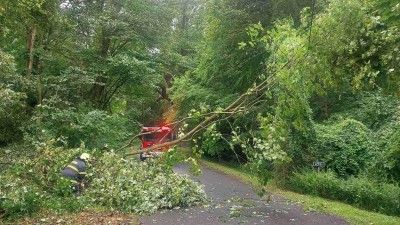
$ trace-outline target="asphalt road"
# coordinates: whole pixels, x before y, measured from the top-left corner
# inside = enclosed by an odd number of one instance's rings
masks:
[[[319,213],[309,212],[305,212],[300,205],[290,202],[279,196],[271,196],[269,199],[265,198],[260,198],[252,187],[232,177],[210,169],[204,166],[203,167],[201,176],[191,178],[204,186],[209,200],[205,205],[193,207],[168,210],[164,210],[152,215],[140,217],[140,220],[143,225],[209,225],[232,224],[260,224],[283,225],[289,224],[304,225],[329,225],[348,224],[346,221],[338,217]],[[188,165],[182,164],[175,168],[175,172],[182,174],[188,174]]]

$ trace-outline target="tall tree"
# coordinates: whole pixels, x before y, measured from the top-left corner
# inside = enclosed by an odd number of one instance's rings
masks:
[[[265,59],[268,55],[263,46],[256,42],[251,42],[250,34],[255,31],[250,29],[251,24],[261,24],[268,28],[272,27],[273,21],[281,17],[292,16],[296,22],[300,22],[300,10],[310,2],[306,1],[283,1],[263,0],[253,1],[231,0],[215,1],[211,0],[206,2],[206,28],[204,32],[204,39],[199,50],[199,64],[197,68],[191,71],[174,83],[174,101],[179,107],[179,112],[182,117],[192,109],[198,109],[203,104],[212,108],[224,107],[250,88],[254,84],[266,78],[266,66]],[[220,153],[227,151],[231,153],[232,147],[226,142],[232,139],[232,132],[245,133],[249,134],[249,130],[258,128],[257,113],[265,113],[267,107],[259,105],[257,110],[247,115],[217,124],[215,130],[225,136],[209,146],[210,152],[220,148]],[[240,43],[249,43],[254,46],[251,48],[240,48]],[[261,102],[265,102],[265,95],[256,97]],[[239,126],[241,130],[233,131]]]

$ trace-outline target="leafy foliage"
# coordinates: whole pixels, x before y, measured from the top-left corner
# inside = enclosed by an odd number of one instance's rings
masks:
[[[327,163],[327,168],[331,169],[337,173],[340,177],[355,176],[366,169],[372,158],[373,150],[371,147],[371,135],[368,129],[361,122],[354,120],[348,119],[329,125],[316,125],[316,136],[315,151],[314,155],[318,161],[322,161]]]
[[[63,139],[67,142],[69,147],[79,147],[83,141],[88,148],[100,148],[106,145],[110,147],[116,147],[123,141],[127,139],[128,134],[127,127],[127,119],[122,115],[115,114],[113,115],[108,115],[103,111],[97,110],[89,111],[90,109],[82,107],[78,108],[71,107],[65,109],[61,109],[44,104],[33,118],[37,123],[33,124],[26,129],[26,139],[44,141],[48,139]]]
[[[311,27],[311,12],[304,11],[300,26],[296,28],[293,21],[289,19],[276,21],[274,28],[267,31],[258,23],[249,28],[251,41],[240,45],[243,49],[258,43],[264,43],[265,49],[269,54],[266,60],[268,66],[266,75],[260,75],[270,79],[271,86],[267,93],[270,104],[270,110],[260,119],[262,127],[265,131],[264,138],[268,143],[273,144],[275,149],[285,152],[292,158],[296,160],[288,164],[289,168],[294,165],[298,167],[307,166],[310,160],[305,156],[309,153],[316,137],[319,144],[324,143],[319,149],[326,149],[326,153],[318,156],[343,165],[334,169],[342,176],[355,175],[364,170],[372,157],[372,150],[368,148],[369,132],[362,123],[353,123],[345,129],[345,123],[337,122],[338,133],[330,137],[324,135],[334,131],[336,127],[330,127],[325,130],[321,128],[325,125],[314,125],[314,117],[320,117],[313,114],[313,109],[317,109],[328,105],[309,104],[311,100],[321,97],[334,102],[343,94],[349,96],[357,96],[359,89],[376,90],[379,86],[384,94],[390,93],[396,94],[399,87],[393,88],[392,84],[397,85],[397,81],[393,81],[392,73],[397,73],[394,67],[398,58],[395,43],[399,37],[396,26],[383,26],[377,11],[369,10],[374,7],[373,3],[361,1],[352,1],[340,0],[332,1],[326,9],[316,15]],[[364,110],[364,118],[359,118],[373,128],[384,119],[394,112],[368,113],[367,106]],[[348,18],[358,25],[340,21]],[[335,156],[333,152],[341,151],[342,158]],[[366,158],[363,162],[359,161],[358,157]],[[370,98],[368,104],[375,104]],[[350,164],[355,170],[345,166]],[[379,99],[375,108],[379,108]],[[265,154],[268,161],[269,154]]]
[[[399,142],[400,134],[398,130],[393,136],[390,143],[390,150],[387,154],[386,152],[386,157],[387,163],[385,167],[389,172],[389,178],[393,179],[399,183],[400,159],[400,144]]]
[[[129,160],[118,157],[115,153],[111,152],[105,154],[97,163],[98,166],[93,171],[93,179],[89,190],[86,197],[92,199],[93,203],[105,206],[109,208],[115,208],[125,211],[139,213],[153,213],[158,209],[188,206],[205,201],[205,193],[203,189],[186,176],[179,175],[173,172],[171,166],[159,159],[157,160],[149,159],[141,163],[135,160]],[[163,157],[169,157],[168,155]]]
[[[6,88],[4,89],[0,89],[0,97],[2,100],[0,103],[0,146],[3,145],[18,141],[22,138],[22,132],[18,129],[21,125],[27,118],[26,113],[25,102],[26,96],[22,93],[15,92],[10,89]]]
[[[400,126],[400,115],[398,109],[383,126],[378,130],[374,133],[372,138],[376,140],[374,144],[377,151],[375,159],[375,164],[369,169],[369,173],[374,177],[379,180],[387,181],[392,182],[400,182],[398,174],[399,170],[398,169],[400,164],[399,151],[399,139],[400,135],[398,127]]]
[[[183,54],[174,58],[175,51],[169,41],[179,32],[172,32],[171,24],[180,14],[168,1],[115,1],[59,1],[55,0],[13,1],[5,0],[0,3],[0,99],[0,146],[5,148],[0,148],[0,166],[6,173],[0,175],[2,181],[0,185],[0,215],[8,217],[31,214],[43,208],[73,211],[89,206],[92,201],[84,202],[90,198],[74,198],[70,192],[70,183],[60,178],[60,171],[64,165],[80,152],[89,149],[99,154],[97,159],[112,168],[117,161],[109,153],[104,159],[96,148],[121,146],[130,132],[139,132],[138,124],[159,122],[169,106],[168,98],[165,93],[175,75],[183,74],[187,67],[191,66],[191,60],[184,61]],[[118,205],[123,209],[138,212],[153,212],[160,207],[173,207],[179,205],[189,205],[204,198],[202,189],[193,182],[170,172],[164,174],[168,179],[165,184],[165,190],[155,195],[151,202],[147,201],[148,193],[136,197],[142,202],[137,204],[131,203]],[[118,168],[125,167],[132,173],[139,167],[149,173],[145,180],[137,180],[138,185],[143,181],[147,186],[138,186],[135,190],[144,190],[149,186],[158,187],[161,181],[155,182],[150,175],[157,175],[157,179],[164,180],[162,168],[166,162],[156,162],[147,166],[136,163],[121,164]],[[92,171],[103,170],[105,165],[95,164]],[[168,194],[164,203],[157,205],[156,200]],[[167,191],[173,189],[171,185],[180,186],[176,193]],[[95,173],[94,181],[99,182],[101,174]],[[95,202],[100,205],[115,206],[104,202]],[[121,173],[119,185],[125,185]],[[116,174],[111,174],[105,179],[112,180]],[[146,204],[154,204],[155,207],[146,208]],[[186,15],[194,11],[188,8]],[[195,13],[190,18],[194,18],[199,14]],[[101,190],[91,190],[97,194]],[[126,188],[118,185],[118,189]],[[177,68],[168,68],[173,65]]]
[[[15,147],[11,147],[6,149],[1,149],[1,158],[3,163],[2,168],[5,173],[0,174],[0,179],[5,182],[0,182],[0,211],[8,217],[22,215],[31,215],[42,208],[49,207],[58,210],[66,209],[74,211],[78,210],[83,207],[79,200],[75,202],[71,199],[72,193],[70,181],[63,179],[60,175],[61,169],[75,157],[84,150],[82,149],[72,149],[68,151],[60,147],[53,148],[52,143],[39,143],[35,146],[24,146],[24,149],[19,149]],[[15,151],[19,151],[20,157],[7,157]],[[69,204],[63,204],[65,201]]]
[[[297,192],[319,196],[335,200],[340,200],[353,205],[370,210],[397,216],[400,215],[399,201],[400,191],[400,187],[395,185],[378,183],[366,178],[352,178],[345,180],[338,179],[333,172],[320,173],[316,172],[308,172],[304,173],[297,173],[290,179],[290,187]]]
[[[245,158],[260,171],[267,168],[279,171],[278,176],[286,178],[293,169],[309,167],[314,160],[323,160],[341,177],[357,176],[366,173],[372,175],[374,170],[381,172],[376,177],[386,177],[384,181],[393,181],[394,176],[390,174],[388,168],[396,168],[397,149],[392,153],[390,149],[396,149],[394,138],[394,116],[398,110],[398,51],[396,43],[400,40],[398,28],[391,22],[394,15],[380,8],[376,9],[376,2],[366,1],[334,0],[326,4],[319,2],[315,7],[303,9],[299,18],[288,18],[275,20],[270,27],[270,15],[266,15],[260,20],[249,26],[248,22],[256,18],[258,14],[247,15],[247,8],[242,8],[241,1],[210,2],[210,7],[206,13],[209,30],[206,30],[199,67],[177,80],[174,87],[174,99],[183,115],[195,108],[200,108],[204,105],[218,113],[218,109],[235,99],[239,93],[251,93],[253,83],[268,82],[269,86],[265,96],[259,96],[255,114],[244,113],[229,117],[226,121],[219,121],[207,129],[195,143],[201,151],[217,157],[232,159],[235,152],[245,153]],[[238,35],[226,37],[228,32],[233,32]],[[242,26],[246,26],[247,36],[243,34]],[[279,8],[280,4],[273,1],[272,6]],[[238,123],[249,120],[253,123]]]
[[[334,109],[332,110],[332,114],[328,121],[341,120],[347,118],[351,118],[360,121],[373,131],[377,131],[388,123],[394,120],[393,117],[396,113],[398,107],[400,103],[399,99],[395,97],[390,95],[386,95],[379,91],[375,92],[370,92],[360,93],[356,96],[352,96],[344,97],[334,105]]]
[[[9,144],[17,141],[22,138],[22,131],[19,129],[26,120],[28,119],[29,111],[26,106],[27,95],[23,91],[27,86],[29,82],[22,77],[17,75],[15,65],[14,58],[10,55],[5,53],[0,49],[0,122],[0,146]]]
[[[213,125],[212,125],[205,131],[203,135],[204,141],[201,142],[201,150],[202,150],[207,154],[211,156],[221,156],[219,157],[229,158],[226,156],[224,157],[224,153],[226,149],[231,148],[230,143],[228,140],[224,140],[224,138],[221,133],[217,132],[216,133],[216,128],[215,124]],[[227,154],[231,156],[231,153]]]
[[[384,182],[398,182],[395,170],[388,169],[397,164],[396,156],[390,160],[390,152],[394,149],[397,142],[398,113],[399,101],[396,97],[384,94],[380,91],[374,92],[361,93],[355,96],[349,96],[345,97],[334,104],[334,108],[332,114],[322,127],[332,127],[325,134],[331,133],[332,129],[349,118],[362,122],[368,130],[367,135],[368,139],[368,153],[369,151],[368,165],[365,172],[372,178]],[[361,138],[357,145],[361,144],[365,138]],[[321,128],[320,124],[315,126]],[[324,137],[324,132],[321,133]],[[319,141],[324,139],[319,138]],[[337,138],[343,138],[339,136]]]
[[[66,150],[61,147],[56,147],[51,143],[36,145],[24,150],[32,155],[10,159],[2,169],[7,172],[0,174],[1,181],[0,188],[0,212],[8,217],[30,215],[44,208],[59,211],[78,211],[85,207],[94,206],[103,206],[110,209],[116,209],[127,212],[144,213],[152,213],[161,208],[169,208],[192,205],[202,203],[206,198],[204,189],[186,176],[178,175],[172,171],[173,165],[180,162],[183,158],[172,152],[158,159],[150,159],[145,162],[141,163],[133,159],[123,159],[112,151],[110,152],[91,151],[93,158],[93,164],[87,164],[88,174],[85,180],[85,190],[82,196],[76,197],[72,194],[71,181],[60,177],[61,169],[77,156],[88,149],[80,148]],[[0,152],[2,158],[16,149],[10,148]]]
[[[251,86],[265,78],[264,73],[266,65],[265,59],[270,53],[264,49],[264,45],[252,40],[251,34],[257,30],[248,27],[254,23],[262,23],[269,27],[275,19],[288,15],[292,15],[298,23],[301,8],[310,3],[306,1],[261,1],[248,2],[239,0],[228,0],[224,1],[207,1],[205,14],[207,25],[204,34],[204,39],[199,49],[200,54],[198,67],[175,80],[173,88],[174,94],[173,99],[177,109],[179,117],[183,117],[193,109],[196,110],[204,104],[217,111],[236,99],[242,93],[246,92]],[[237,140],[236,136],[244,136],[240,142],[246,142],[252,145],[248,140],[253,139],[254,134],[259,132],[252,132],[259,129],[260,122],[257,118],[258,113],[265,114],[267,106],[263,103],[255,105],[256,110],[238,115],[234,115],[227,121],[219,122],[212,133],[221,136],[217,137],[207,130],[197,143],[204,152],[226,160],[237,160],[239,155],[243,158],[245,149]],[[252,48],[238,48],[247,41]],[[261,103],[266,99],[262,96],[258,96]]]

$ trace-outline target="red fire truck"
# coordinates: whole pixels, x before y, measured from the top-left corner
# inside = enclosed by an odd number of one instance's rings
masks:
[[[160,126],[162,127],[142,127],[142,131],[143,135],[141,137],[141,144],[142,144],[141,148],[147,148],[151,146],[159,144],[173,141],[175,139],[175,135],[173,131],[170,127],[164,126]],[[152,157],[156,155],[162,154],[164,152],[169,150],[171,146],[164,146],[166,147],[159,148],[147,153],[141,153],[140,156],[140,160],[144,160],[147,158]]]

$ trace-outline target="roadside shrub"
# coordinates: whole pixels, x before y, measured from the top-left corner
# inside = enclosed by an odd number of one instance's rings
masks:
[[[290,178],[290,186],[293,190],[297,192],[309,194],[317,196],[327,197],[333,199],[337,199],[341,192],[341,187],[340,180],[336,176],[334,172],[330,171],[329,172],[323,173],[310,172],[306,173],[295,173],[293,177]]]
[[[316,141],[313,147],[314,156],[320,161],[325,161],[328,169],[332,170],[341,177],[346,177],[358,175],[365,170],[372,157],[372,147],[369,130],[361,122],[351,119],[347,119],[328,125],[323,125],[319,124],[315,125]]]
[[[400,122],[400,106],[397,107],[397,112],[391,117],[389,122],[385,123],[380,129],[373,134],[374,143],[376,150],[374,163],[371,167],[368,172],[373,176],[381,180],[400,183]]]
[[[172,170],[172,166],[167,163],[163,162],[163,158],[157,159],[148,159],[143,162],[139,162],[132,159],[129,160],[121,158],[113,152],[106,152],[103,157],[98,160],[97,165],[93,173],[93,179],[87,192],[85,197],[90,198],[93,204],[128,212],[133,212],[141,214],[152,213],[161,208],[169,208],[187,206],[193,205],[205,201],[205,193],[202,187],[197,184],[186,176],[176,174]]]
[[[392,143],[391,148],[386,157],[387,157],[387,162],[386,167],[388,171],[390,179],[396,181],[400,183],[400,131],[399,131],[394,134],[394,135]]]
[[[379,183],[366,178],[351,178],[347,180],[340,179],[336,177],[335,173],[331,172],[318,173],[313,171],[314,172],[296,173],[290,178],[289,186],[292,190],[300,193],[309,194],[335,200],[337,200],[369,210],[396,216],[400,216],[400,187],[396,185],[384,183]]]

